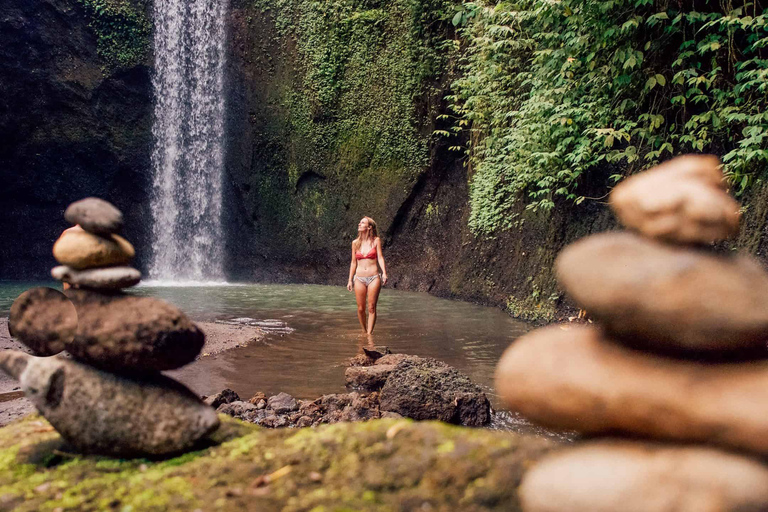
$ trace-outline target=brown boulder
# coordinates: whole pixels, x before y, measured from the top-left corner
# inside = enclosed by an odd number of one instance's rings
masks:
[[[765,356],[768,339],[768,275],[757,261],[747,256],[716,255],[709,251],[665,245],[627,232],[614,232],[589,236],[566,247],[557,258],[555,267],[559,282],[568,294],[613,336],[632,346],[664,352],[681,352],[718,355]]]
[[[586,326],[563,326],[557,325],[533,331],[516,340],[504,353],[497,367],[495,381],[497,391],[509,408],[542,425],[563,430],[576,430],[587,433],[624,433],[680,441],[704,442],[768,455],[768,361],[734,364],[710,364],[678,360],[636,351],[607,340],[597,328]]]
[[[72,302],[61,292],[50,288],[41,287],[28,290],[20,295],[11,306],[8,325],[10,334],[18,339],[33,351],[34,355],[49,356],[57,354],[65,349],[65,345],[74,339],[78,324],[78,317],[76,309]]]
[[[675,243],[696,243],[707,244],[728,238],[738,233],[740,216],[738,203],[724,191],[724,183],[719,161],[715,156],[689,155],[676,158],[645,172],[629,177],[614,188],[610,196],[610,204],[622,224],[649,237]]]
[[[575,448],[556,452],[544,458],[524,475],[519,491],[523,510],[527,512],[701,512],[756,511],[768,510],[768,467],[754,459],[714,449],[701,447],[668,446],[663,444],[608,440],[588,443]]]
[[[95,366],[112,371],[146,372],[174,369],[193,361],[203,347],[205,338],[201,330],[177,308],[159,299],[120,294],[107,295],[81,290],[69,290],[65,292],[77,309],[79,323],[75,338],[65,345],[67,351],[77,358]]]
[[[66,230],[55,243],[53,247],[53,254],[56,260],[63,265],[79,270],[83,269],[126,264],[136,255],[133,246],[126,240],[118,235],[113,234],[104,237],[90,233],[78,227],[74,227]]]

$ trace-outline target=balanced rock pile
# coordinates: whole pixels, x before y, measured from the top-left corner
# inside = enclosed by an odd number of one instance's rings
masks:
[[[204,345],[204,336],[200,329],[175,307],[156,299],[124,294],[121,289],[136,284],[141,277],[137,270],[126,266],[135,254],[131,244],[115,233],[122,225],[122,215],[114,206],[102,200],[91,198],[72,204],[66,211],[67,220],[80,226],[65,231],[54,246],[54,257],[65,266],[53,268],[52,275],[73,286],[63,294],[50,288],[36,288],[23,293],[11,307],[9,326],[12,335],[22,342],[37,356],[52,356],[66,349],[75,359],[33,356],[15,351],[0,353],[0,368],[19,380],[26,395],[66,441],[82,452],[121,456],[158,456],[180,452],[191,447],[218,427],[219,421],[215,411],[184,386],[159,373],[188,364],[198,355]]]
[[[738,232],[739,205],[727,194],[717,158],[687,155],[626,180],[612,191],[610,205],[629,232],[613,232],[591,236],[564,248],[555,265],[560,286],[597,322],[594,326],[553,326],[532,332],[516,341],[504,354],[496,371],[496,387],[509,407],[546,426],[615,438],[585,441],[579,446],[550,455],[527,473],[519,489],[523,507],[528,512],[559,511],[715,511],[768,510],[768,468],[760,459],[768,455],[768,276],[757,261],[747,256],[716,253],[709,246]]]

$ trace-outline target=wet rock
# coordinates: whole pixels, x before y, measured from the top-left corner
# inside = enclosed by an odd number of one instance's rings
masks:
[[[96,235],[75,227],[66,230],[55,243],[53,249],[53,254],[56,260],[62,264],[78,270],[90,268],[127,264],[136,255],[133,246],[126,240],[118,235],[113,234],[106,237]]]
[[[302,414],[314,417],[314,424],[321,423],[334,423],[341,422],[362,421],[379,418],[379,393],[374,393],[367,395],[356,392],[344,394],[331,394],[325,395],[301,408]]]
[[[250,412],[258,410],[254,405],[243,401],[238,399],[238,400],[220,403],[217,408],[217,412],[235,417],[242,418]]]
[[[123,226],[123,216],[121,212],[110,203],[101,199],[93,197],[89,197],[71,204],[66,210],[64,216],[66,220],[72,224],[79,224],[84,230],[101,235],[107,235],[119,232]]]
[[[534,422],[561,430],[575,430],[587,433],[623,433],[671,440],[709,443],[768,455],[768,362],[756,361],[737,364],[713,364],[680,360],[639,352],[607,340],[597,328],[586,326],[553,326],[534,331],[516,340],[503,354],[496,371],[496,388],[506,405]]]
[[[759,462],[747,457],[704,447],[678,447],[626,441],[597,441],[547,456],[525,474],[520,487],[520,498],[525,512],[670,512],[711,512],[768,510],[768,468]]]
[[[40,287],[31,289],[21,294],[13,303],[10,310],[8,327],[11,335],[17,338],[35,354],[41,356],[49,356],[54,355],[64,350],[66,344],[73,340],[78,326],[78,316],[74,305],[64,294],[51,288]]]
[[[490,422],[490,403],[480,388],[457,370],[439,361],[426,358],[411,358],[400,362],[389,375],[381,391],[380,400],[380,410],[394,412],[406,417],[421,420],[435,419],[451,423],[457,423],[472,426],[481,426]]]
[[[396,366],[394,365],[374,365],[370,366],[358,366],[348,367],[345,371],[345,379],[347,387],[373,391],[381,389],[384,385],[388,376]]]
[[[298,405],[295,399],[287,393],[282,392],[267,399],[267,408],[271,409],[277,414],[283,414],[294,411],[298,409]]]
[[[241,400],[237,393],[232,390],[227,388],[218,393],[211,396],[205,398],[204,403],[216,409],[223,404],[229,404],[233,402]]]
[[[75,361],[58,358],[39,358],[14,351],[0,352],[0,366],[5,372],[19,380],[26,396],[65,439],[81,452],[124,457],[143,456],[156,456],[179,452],[189,448],[218,427],[219,421],[214,410],[205,404],[184,386],[162,375],[156,375],[141,379],[127,378],[100,371]]]
[[[141,273],[135,268],[124,266],[97,268],[82,270],[77,270],[67,266],[56,266],[51,271],[51,275],[57,280],[68,283],[74,286],[102,290],[118,290],[136,285],[141,281]]]
[[[718,355],[722,354],[765,357],[768,338],[768,275],[752,257],[716,255],[708,251],[664,245],[629,233],[614,232],[590,236],[565,248],[556,259],[556,271],[558,280],[569,295],[613,336],[632,346],[657,351]]]
[[[615,187],[610,196],[610,203],[622,224],[649,237],[675,243],[696,243],[707,244],[728,238],[738,233],[740,216],[738,203],[725,192],[722,173],[719,169],[720,161],[715,156],[697,155],[688,155],[673,159],[650,170],[628,178]]]
[[[153,298],[119,294],[108,295],[82,290],[69,290],[65,293],[72,301],[77,309],[79,324],[73,341],[66,344],[66,350],[75,357],[95,366],[112,371],[141,372],[170,370],[182,366],[194,360],[204,345],[204,336],[201,330],[177,308],[163,301]]]

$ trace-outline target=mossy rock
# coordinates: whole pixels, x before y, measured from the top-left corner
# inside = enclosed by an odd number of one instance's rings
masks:
[[[485,510],[519,511],[516,489],[526,467],[557,445],[543,439],[504,432],[452,426],[436,422],[414,422],[410,420],[381,420],[358,423],[342,423],[302,429],[264,429],[222,416],[222,425],[213,445],[166,461],[122,460],[73,454],[63,446],[61,438],[43,418],[34,415],[0,429],[0,510],[30,511],[103,510],[133,511],[146,510],[284,510],[288,511],[393,510]]]

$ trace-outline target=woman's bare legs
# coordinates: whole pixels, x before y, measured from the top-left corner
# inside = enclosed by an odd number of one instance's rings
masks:
[[[357,310],[359,321],[364,332],[366,332],[367,327],[366,324],[366,298],[367,288],[365,284],[354,278],[354,290],[356,298],[357,304]]]
[[[381,279],[379,278],[373,280],[367,287],[368,316],[367,329],[368,334],[372,333],[375,325],[376,317],[376,308],[381,286]]]

